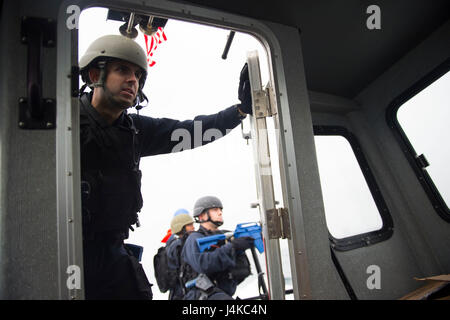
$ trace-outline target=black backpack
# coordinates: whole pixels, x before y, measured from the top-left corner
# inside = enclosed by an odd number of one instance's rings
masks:
[[[178,276],[178,271],[174,269],[168,268],[168,261],[166,253],[166,248],[167,247],[163,246],[158,249],[157,253],[154,257],[153,261],[154,265],[154,272],[158,287],[162,293],[166,292],[170,289],[175,287],[177,282]]]

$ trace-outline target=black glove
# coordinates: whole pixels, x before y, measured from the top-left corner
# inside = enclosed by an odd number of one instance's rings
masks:
[[[250,84],[248,69],[248,66],[246,62],[245,64],[241,71],[238,92],[238,98],[241,102],[241,105],[239,107],[241,111],[247,114],[252,114],[252,102]]]
[[[250,237],[242,237],[238,238],[235,238],[231,241],[232,245],[235,250],[245,250],[250,248],[254,246],[254,238]]]

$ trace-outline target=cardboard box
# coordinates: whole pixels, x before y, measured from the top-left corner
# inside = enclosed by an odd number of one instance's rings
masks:
[[[450,300],[450,274],[445,274],[447,275],[442,275],[423,278],[414,278],[415,280],[427,282],[427,284],[420,288],[406,295],[398,300]]]

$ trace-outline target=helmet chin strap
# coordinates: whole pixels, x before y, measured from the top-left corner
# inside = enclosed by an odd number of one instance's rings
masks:
[[[217,226],[217,227],[221,227],[219,226],[223,225],[223,221],[213,221],[210,216],[209,211],[208,209],[207,212],[208,220],[204,221],[205,222],[210,222]]]
[[[136,97],[134,106],[131,107],[134,107],[138,111],[147,106],[149,101],[148,100],[147,96],[143,93],[142,89],[139,89]],[[145,101],[148,102],[144,105],[141,105],[142,101],[143,102]]]
[[[100,61],[97,63],[99,70],[100,68],[100,72],[98,81],[89,85],[90,88],[92,89],[97,87],[101,87],[104,88],[105,81],[106,77],[106,61]]]
[[[106,77],[105,67],[106,65],[106,61],[98,61],[97,66],[100,70],[99,78],[97,82],[94,82],[90,83],[87,79],[83,79],[86,83],[81,87],[79,91],[79,95],[80,97],[84,94],[84,90],[88,87],[92,90],[95,88],[99,88],[100,87],[104,89],[104,85]],[[87,78],[89,78],[89,75],[87,75]]]

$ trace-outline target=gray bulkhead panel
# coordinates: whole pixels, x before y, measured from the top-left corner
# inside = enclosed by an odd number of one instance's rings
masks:
[[[58,6],[57,1],[4,1],[0,23],[1,27],[0,74],[0,113],[0,149],[1,165],[0,180],[0,299],[54,299],[58,297],[57,219],[56,214],[56,187],[55,130],[25,130],[19,128],[19,97],[27,97],[27,45],[21,43],[21,23],[24,16],[56,18]],[[56,93],[56,47],[42,49],[43,69],[43,97],[55,99]]]
[[[394,222],[394,231],[392,236],[387,240],[367,246],[347,251],[340,251],[334,250],[337,259],[357,299],[394,299],[402,296],[411,290],[414,284],[413,277],[421,272],[406,241],[406,237],[403,227],[404,223],[397,218],[392,195],[397,192],[392,185],[392,178],[381,155],[382,153],[377,144],[362,110],[348,112],[351,105],[355,105],[354,101],[349,100],[345,108],[337,102],[342,98],[336,97],[334,111],[325,114],[322,108],[318,108],[318,112],[313,112],[314,124],[324,126],[340,126],[346,128],[355,135],[374,175],[377,184],[380,189]],[[381,289],[368,289],[367,282],[371,274],[366,272],[370,266],[376,266],[380,268],[381,282]],[[316,101],[313,108],[318,106],[318,101]],[[328,104],[332,105],[331,99]]]
[[[313,120],[315,125],[332,125],[344,126],[356,136],[372,171],[393,219],[394,231],[392,237],[387,240],[369,246],[342,252],[336,251],[336,256],[358,299],[397,299],[423,285],[413,278],[449,273],[450,267],[448,249],[450,242],[450,225],[437,215],[386,122],[386,108],[397,97],[450,56],[450,45],[447,40],[450,33],[450,23],[446,23],[419,46],[414,49],[375,81],[353,100],[346,101],[341,97],[311,92]],[[380,266],[381,282],[381,289],[369,289],[367,285],[368,276],[367,267],[372,265]]]
[[[450,57],[450,43],[448,39],[450,32],[450,21],[448,21],[438,29],[362,92],[356,99],[362,106],[367,118],[371,119],[371,127],[376,138],[376,142],[383,151],[382,156],[392,177],[392,184],[398,188],[392,198],[399,217],[397,225],[402,226],[407,237],[407,241],[421,272],[417,277],[435,275],[439,273],[450,273],[450,257],[448,250],[450,243],[450,224],[442,219],[436,212],[403,153],[400,146],[393,136],[392,131],[385,120],[385,111],[388,105],[395,99]],[[446,147],[445,141],[430,141],[430,143],[443,143],[442,147]]]

